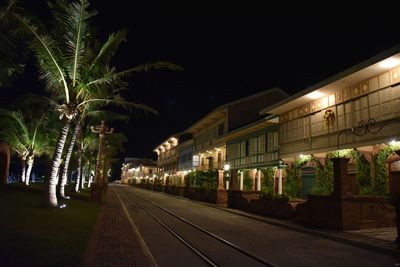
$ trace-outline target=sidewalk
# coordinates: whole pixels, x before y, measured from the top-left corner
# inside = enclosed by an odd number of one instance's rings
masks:
[[[110,185],[107,190],[106,197],[102,208],[83,257],[82,267],[96,267],[100,266],[105,267],[112,266],[125,267],[123,266],[140,267],[154,266],[142,247],[140,242],[141,236],[138,236],[125,213],[117,195]]]

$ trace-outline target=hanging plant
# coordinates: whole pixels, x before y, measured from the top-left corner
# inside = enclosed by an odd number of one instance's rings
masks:
[[[327,127],[328,127],[332,126],[335,120],[335,114],[333,110],[329,109],[327,109],[324,114],[324,122]]]

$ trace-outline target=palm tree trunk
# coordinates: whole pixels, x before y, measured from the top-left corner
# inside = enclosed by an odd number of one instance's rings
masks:
[[[75,126],[75,128],[69,145],[66,156],[65,158],[63,171],[60,185],[59,192],[61,198],[66,198],[65,195],[65,187],[67,180],[68,169],[71,156],[73,151],[73,147],[74,147],[77,135],[78,132],[80,128],[80,124],[79,120],[78,120]]]
[[[57,207],[58,203],[56,193],[56,188],[58,181],[58,175],[59,169],[61,162],[61,158],[63,150],[69,129],[70,125],[70,121],[66,120],[63,126],[59,136],[58,139],[56,149],[53,156],[52,163],[52,167],[49,180],[48,183],[48,194],[47,205],[50,207]]]
[[[80,181],[82,173],[82,144],[84,143],[80,142],[82,143],[78,143],[77,148],[78,146],[77,154],[78,154],[77,175],[75,187],[75,192],[78,192],[79,190]]]
[[[92,181],[93,183],[93,178],[94,176],[92,174],[90,169],[89,168],[89,173],[88,188],[92,187],[91,186]]]
[[[28,156],[28,160],[27,162],[28,168],[26,173],[25,184],[27,187],[29,184],[30,180],[30,176],[31,172],[34,162],[34,156],[30,156],[29,158]]]
[[[21,182],[25,183],[26,171],[26,159],[22,158],[24,159],[21,159],[22,170],[21,175]]]
[[[82,169],[81,182],[80,188],[83,189],[85,188],[86,176],[87,170],[85,162],[82,166]]]
[[[94,153],[92,152],[90,157],[89,158],[88,174],[88,188],[90,188],[91,184],[93,181],[91,166],[92,166],[92,160],[91,156],[92,157]]]

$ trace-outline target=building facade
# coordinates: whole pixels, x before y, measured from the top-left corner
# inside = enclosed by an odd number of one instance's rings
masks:
[[[126,159],[121,169],[121,183],[126,184],[138,184],[147,179],[152,180],[156,177],[157,169],[157,163],[150,159],[142,158],[126,158]]]

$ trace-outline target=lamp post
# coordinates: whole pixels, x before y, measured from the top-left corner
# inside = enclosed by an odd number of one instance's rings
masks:
[[[92,188],[91,192],[91,196],[93,199],[101,201],[102,199],[104,184],[101,174],[101,170],[103,162],[102,163],[103,155],[103,151],[105,140],[105,135],[113,133],[114,129],[109,127],[105,125],[105,121],[101,121],[100,125],[95,126],[91,126],[91,128],[92,132],[100,134],[99,135],[99,145],[96,166],[95,177],[95,181]]]

